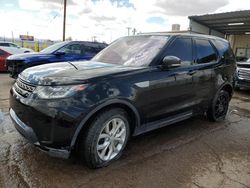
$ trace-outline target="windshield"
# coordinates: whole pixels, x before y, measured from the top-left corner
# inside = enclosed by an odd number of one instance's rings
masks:
[[[69,42],[58,42],[60,43],[56,43],[42,50],[41,53],[52,53],[59,49],[68,43]]]
[[[106,63],[123,65],[132,66],[145,66],[149,65],[154,58],[156,56],[166,43],[169,37],[167,36],[133,36],[131,37],[124,37],[116,41],[96,55],[92,60],[93,61],[97,61]]]

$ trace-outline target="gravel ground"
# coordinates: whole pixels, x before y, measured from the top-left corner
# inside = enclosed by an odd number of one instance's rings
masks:
[[[110,166],[102,169],[95,170],[91,170],[80,164],[77,159],[64,160],[50,157],[44,153],[36,149],[18,134],[9,118],[8,109],[8,93],[13,81],[7,74],[0,74],[0,187],[72,187],[100,187],[104,188],[121,187],[170,187],[217,188],[243,188],[250,187],[250,91],[240,91],[235,93],[230,105],[230,109],[225,122],[215,123],[208,122],[205,117],[196,117],[131,139],[121,159],[117,161]]]

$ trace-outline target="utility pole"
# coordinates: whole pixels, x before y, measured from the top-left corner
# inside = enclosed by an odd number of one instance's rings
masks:
[[[67,0],[64,0],[64,11],[63,24],[63,41],[65,41],[65,35],[66,27],[65,29],[66,25],[66,12]]]
[[[92,36],[92,41],[95,42],[96,42],[96,40],[97,36]]]
[[[12,42],[14,42],[14,35],[13,31],[11,31],[12,37]]]
[[[128,37],[130,35],[130,31],[131,27],[127,27],[128,33]]]
[[[134,36],[135,34],[137,30],[136,30],[137,29],[133,28],[132,32]]]

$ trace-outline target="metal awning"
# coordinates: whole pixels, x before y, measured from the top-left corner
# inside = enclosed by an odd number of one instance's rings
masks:
[[[189,16],[189,19],[197,22],[210,28],[218,31],[224,34],[250,34],[250,10],[245,10],[243,11],[227,12],[225,13],[211,14],[196,16]]]

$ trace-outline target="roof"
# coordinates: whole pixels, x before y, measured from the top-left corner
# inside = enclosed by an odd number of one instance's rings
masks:
[[[157,32],[141,33],[137,35],[155,36],[188,36],[195,37],[204,38],[213,39],[225,41],[228,41],[224,39],[223,38],[211,35],[199,34],[189,31],[184,31],[186,32]],[[136,34],[135,36],[137,36]]]
[[[241,11],[238,11],[222,13],[201,15],[189,16],[189,20],[193,20],[210,28],[218,31],[224,34],[245,34],[246,32],[250,32],[250,10],[245,10]]]
[[[10,54],[20,54],[25,52],[22,50],[22,49],[14,47],[6,47],[0,46],[0,49],[5,51],[6,52]]]
[[[4,41],[0,41],[0,43],[9,43],[13,44],[15,43]]]

